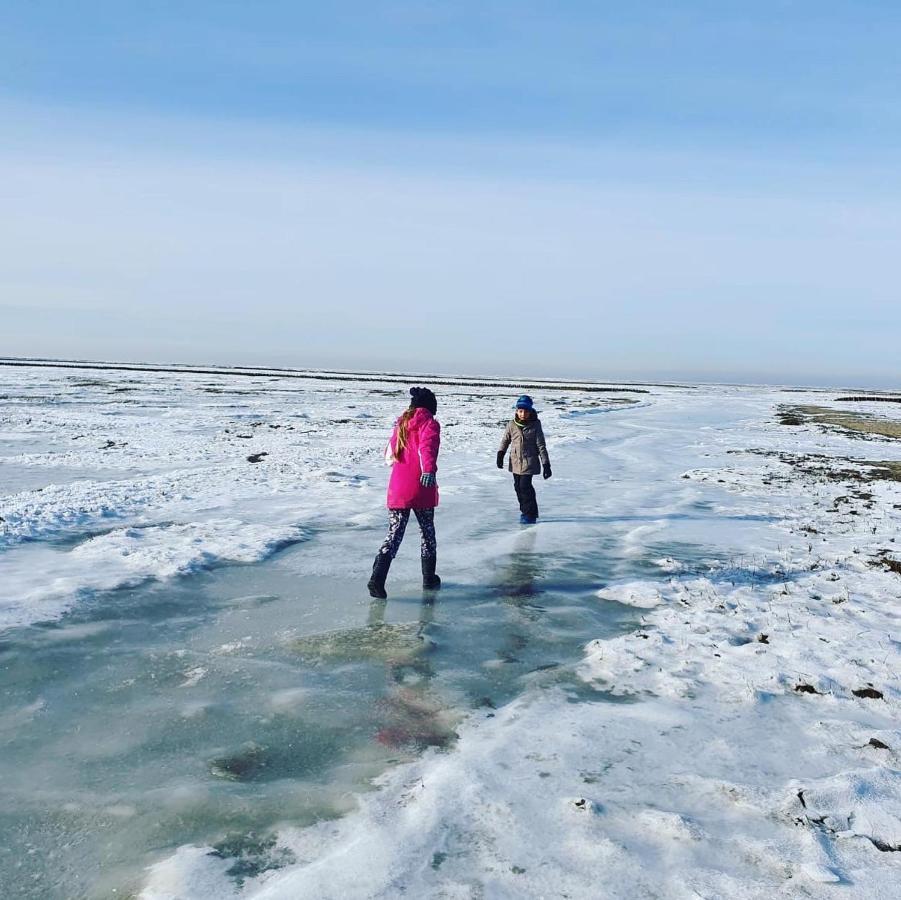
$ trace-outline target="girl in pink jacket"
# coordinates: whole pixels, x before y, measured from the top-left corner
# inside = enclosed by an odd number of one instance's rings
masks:
[[[412,509],[421,530],[421,562],[424,588],[431,591],[440,588],[440,578],[435,574],[437,545],[434,526],[434,508],[438,505],[437,460],[440,444],[440,425],[434,417],[437,411],[437,401],[431,389],[414,387],[410,389],[411,399],[410,406],[396,422],[386,449],[386,461],[392,465],[387,494],[387,505],[389,512],[389,531],[376,556],[368,586],[370,596],[381,599],[386,599],[385,583],[390,566],[399,549]]]

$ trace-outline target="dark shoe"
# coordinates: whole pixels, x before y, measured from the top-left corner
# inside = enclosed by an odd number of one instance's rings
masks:
[[[438,590],[441,586],[441,578],[435,574],[436,562],[436,555],[429,557],[422,557],[421,561],[423,580],[423,590]]]
[[[520,524],[527,525],[536,524],[537,520],[537,517],[532,517],[522,514],[520,517]]]
[[[385,588],[385,583],[391,563],[391,558],[389,554],[385,553],[378,553],[373,564],[372,574],[367,584],[370,596],[377,599],[387,599],[387,594]]]

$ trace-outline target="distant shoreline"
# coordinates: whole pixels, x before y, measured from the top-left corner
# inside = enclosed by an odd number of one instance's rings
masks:
[[[0,366],[48,368],[81,370],[180,373],[207,375],[236,375],[259,378],[281,377],[319,381],[338,381],[355,382],[366,381],[409,385],[415,382],[443,386],[511,388],[518,391],[539,390],[562,390],[601,393],[650,393],[649,388],[674,388],[693,390],[708,386],[759,388],[763,387],[793,393],[837,392],[848,393],[867,392],[867,400],[901,399],[901,389],[867,388],[858,384],[854,386],[798,386],[787,383],[720,381],[600,381],[546,378],[519,380],[511,376],[460,376],[397,372],[383,373],[368,371],[313,369],[168,363],[162,364],[38,358],[0,357]]]
[[[646,387],[625,387],[632,382],[621,382],[614,386],[604,382],[584,382],[561,380],[531,380],[527,382],[485,378],[418,375],[405,375],[401,373],[382,374],[371,372],[330,372],[319,370],[314,371],[259,367],[194,366],[178,364],[161,365],[133,363],[114,363],[79,361],[34,360],[5,358],[0,360],[0,366],[15,367],[56,368],[79,370],[178,373],[209,375],[234,375],[259,378],[293,378],[323,381],[333,381],[394,383],[407,385],[417,380],[433,385],[475,387],[510,387],[519,390],[569,390],[602,393],[615,392],[648,394],[647,388],[656,386],[692,388],[692,386],[675,383],[657,384],[647,383]]]

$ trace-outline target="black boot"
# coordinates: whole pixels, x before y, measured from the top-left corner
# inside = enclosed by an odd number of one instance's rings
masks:
[[[385,583],[391,563],[391,557],[389,553],[380,553],[376,555],[372,570],[372,574],[367,584],[368,589],[371,597],[379,599],[386,599]]]
[[[423,589],[428,590],[438,590],[441,586],[441,578],[435,574],[437,556],[421,557],[421,561],[423,580]]]

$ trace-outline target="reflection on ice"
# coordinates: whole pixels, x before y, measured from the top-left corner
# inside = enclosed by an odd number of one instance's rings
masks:
[[[430,747],[445,748],[456,738],[455,727],[462,717],[460,710],[447,707],[437,695],[431,693],[422,685],[398,685],[378,701],[376,710],[381,723],[376,734],[376,740],[383,745],[395,748],[409,748],[420,750]]]
[[[427,642],[418,623],[389,624],[381,623],[354,629],[337,631],[314,635],[299,639],[293,643],[293,648],[304,662],[378,660],[390,663],[410,663],[427,651]]]
[[[344,809],[351,792],[364,790],[385,766],[423,750],[452,746],[460,719],[470,707],[499,706],[540,679],[558,683],[590,637],[629,626],[631,612],[601,608],[589,593],[600,573],[581,586],[585,603],[574,602],[575,582],[563,594],[543,580],[569,564],[529,551],[536,539],[524,533],[514,553],[500,559],[489,585],[459,585],[431,602],[415,597],[361,604],[357,583],[301,575],[314,548],[302,543],[255,567],[202,572],[173,582],[120,591],[102,603],[82,605],[60,623],[7,632],[4,658],[8,703],[0,715],[0,730],[7,741],[0,761],[1,823],[13,854],[56,852],[54,867],[39,876],[44,896],[65,896],[65,884],[87,891],[111,858],[128,871],[139,871],[157,847],[212,843],[224,857],[234,844],[222,834],[264,834],[276,821],[311,822]],[[234,877],[280,863],[277,858],[248,851],[234,860]],[[64,822],[54,811],[69,803],[77,804]],[[509,661],[500,671],[484,664],[498,658]],[[528,602],[541,585],[541,606]],[[328,621],[342,627],[319,630]]]

